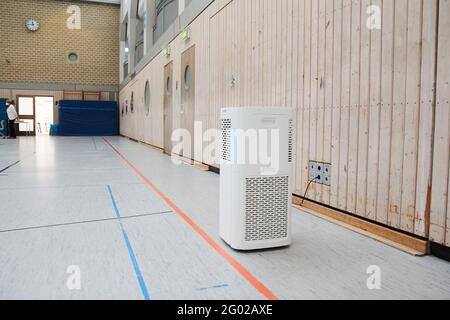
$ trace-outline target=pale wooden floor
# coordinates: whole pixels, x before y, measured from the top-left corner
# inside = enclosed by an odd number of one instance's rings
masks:
[[[15,141],[9,140],[0,142],[0,170],[18,160],[22,161],[0,175],[0,299],[143,299],[143,282],[151,299],[264,299],[262,295],[182,219],[128,166],[99,138],[26,137]],[[293,245],[283,249],[245,253],[232,251],[218,238],[219,175],[202,171],[186,165],[175,166],[168,157],[140,144],[121,138],[107,138],[119,151],[198,225],[280,299],[414,299],[419,298],[450,299],[450,263],[431,257],[414,257],[311,215],[294,210],[293,221]],[[382,273],[382,290],[367,289],[367,266],[378,265]],[[67,268],[72,265],[79,266],[81,273],[81,290],[69,290],[66,284],[68,277]],[[142,278],[140,282],[121,228],[121,223]],[[121,219],[118,218],[107,186],[109,185]]]

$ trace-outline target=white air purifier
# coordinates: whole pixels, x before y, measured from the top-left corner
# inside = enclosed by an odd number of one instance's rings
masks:
[[[221,112],[221,142],[220,199],[220,236],[228,245],[237,250],[253,250],[288,246],[291,242],[291,214],[292,192],[291,184],[293,153],[293,122],[290,108],[260,107],[243,107],[241,108],[224,108]]]

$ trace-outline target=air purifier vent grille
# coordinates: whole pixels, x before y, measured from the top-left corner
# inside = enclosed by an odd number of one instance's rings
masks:
[[[288,235],[289,187],[289,176],[281,176],[279,177],[264,177],[246,178],[246,204],[245,227],[245,241],[258,241],[280,239],[285,239]]]
[[[288,145],[288,162],[291,163],[292,163],[293,159],[293,138],[294,126],[293,121],[291,118],[289,121],[289,126]]]
[[[221,122],[222,142],[222,149],[221,156],[222,160],[227,161],[231,161],[231,119],[222,119]]]

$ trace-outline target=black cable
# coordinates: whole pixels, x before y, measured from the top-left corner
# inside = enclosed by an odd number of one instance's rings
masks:
[[[315,180],[320,178],[320,175],[317,176],[311,180],[309,182],[305,191],[305,193],[302,199],[302,201],[300,205],[301,206],[303,206],[304,202],[305,199],[310,186]]]
[[[20,160],[18,161],[17,161],[14,163],[0,170],[0,173],[2,173],[9,169],[10,168],[18,164],[19,162],[20,164]]]

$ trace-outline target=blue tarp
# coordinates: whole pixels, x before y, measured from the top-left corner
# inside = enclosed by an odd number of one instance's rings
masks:
[[[0,99],[0,137],[4,137],[8,135],[8,120],[6,110],[6,99]]]
[[[58,135],[65,136],[106,136],[117,135],[119,134],[118,125],[118,107],[116,102],[106,101],[89,101],[67,100],[61,100],[58,105],[59,109],[59,116]]]

